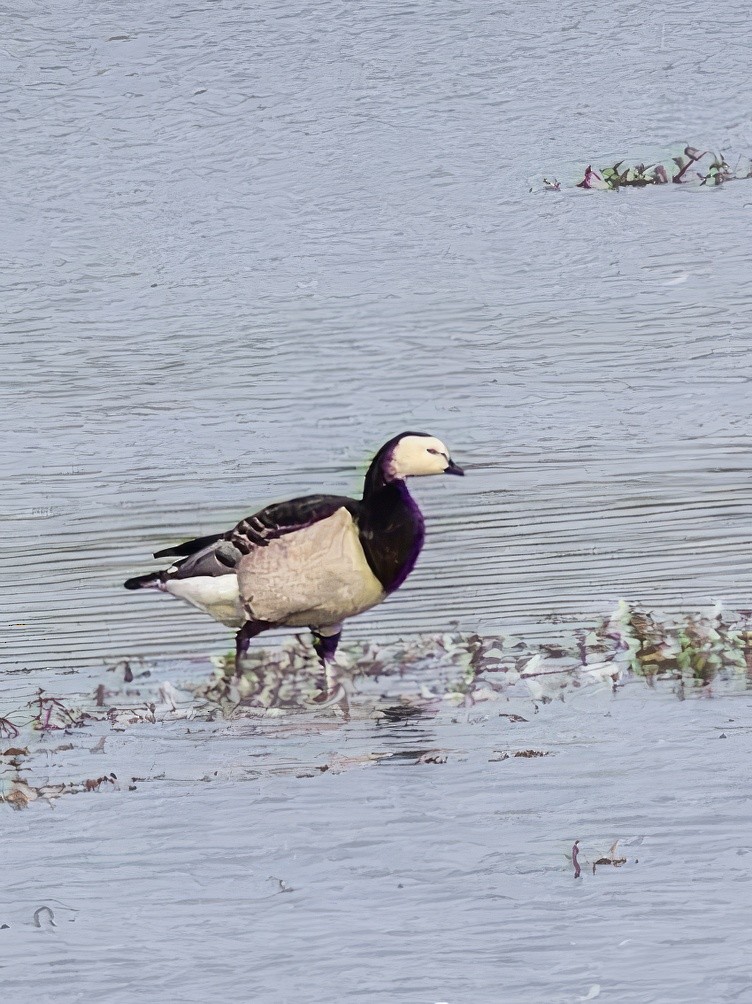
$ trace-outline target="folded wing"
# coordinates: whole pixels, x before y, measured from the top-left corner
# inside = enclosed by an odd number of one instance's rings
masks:
[[[227,533],[196,538],[155,553],[155,557],[185,555],[162,574],[162,581],[203,576],[218,576],[234,573],[242,557],[259,548],[266,547],[272,541],[306,528],[328,518],[341,508],[345,508],[353,515],[357,515],[359,503],[349,498],[329,495],[311,495],[273,504],[242,520]]]

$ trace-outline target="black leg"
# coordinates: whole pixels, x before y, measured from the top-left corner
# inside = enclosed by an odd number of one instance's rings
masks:
[[[236,673],[240,672],[243,658],[247,651],[251,639],[274,625],[264,621],[250,620],[245,622],[237,633],[236,638],[236,648],[235,667]]]
[[[311,628],[313,639],[313,645],[321,665],[322,672],[316,682],[321,695],[314,699],[316,704],[327,705],[338,703],[347,717],[349,717],[349,704],[345,688],[338,678],[332,665],[341,635],[341,627],[335,625],[328,629],[318,630]]]
[[[324,635],[312,629],[313,645],[322,667],[325,671],[328,662],[334,659],[341,635],[341,630],[335,634],[329,635]]]

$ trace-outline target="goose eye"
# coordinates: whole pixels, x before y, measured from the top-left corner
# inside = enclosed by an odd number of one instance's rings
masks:
[[[439,455],[439,451],[435,449],[431,448],[427,448],[427,452],[430,454],[435,455]]]

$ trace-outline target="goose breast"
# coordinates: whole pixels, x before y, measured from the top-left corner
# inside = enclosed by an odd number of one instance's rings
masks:
[[[346,508],[340,508],[332,515],[311,525],[271,541],[264,547],[255,548],[240,560],[237,571],[241,601],[249,615],[255,619],[293,627],[318,627],[336,624],[377,604],[386,597],[384,589],[367,562],[353,518]]]

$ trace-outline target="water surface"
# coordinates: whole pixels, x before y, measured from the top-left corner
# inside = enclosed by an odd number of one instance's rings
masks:
[[[471,629],[540,624],[552,614],[576,619],[607,609],[618,596],[675,609],[722,599],[737,605],[748,597],[750,367],[748,238],[752,187],[740,182],[718,190],[530,193],[530,178],[605,157],[669,148],[679,140],[740,151],[752,143],[741,109],[749,92],[744,6],[684,3],[666,16],[619,2],[603,12],[581,5],[391,4],[242,5],[225,2],[161,10],[133,2],[61,13],[30,3],[16,13],[5,50],[7,143],[2,395],[3,654],[26,665],[75,665],[108,657],[220,650],[227,633],[166,599],[122,594],[119,583],[164,542],[225,527],[268,501],[310,489],[355,492],[373,448],[402,428],[425,428],[443,437],[472,474],[462,483],[418,485],[432,533],[421,566],[401,595],[347,629],[374,637],[442,628],[450,618]]]
[[[17,686],[94,689],[117,658],[165,657],[157,671],[176,681],[201,678],[229,633],[166,597],[126,594],[119,585],[165,543],[224,528],[269,501],[313,490],[357,493],[369,455],[401,428],[423,428],[445,439],[469,476],[415,484],[430,526],[427,547],[411,582],[386,604],[347,626],[348,636],[377,642],[450,628],[557,638],[562,622],[591,623],[621,598],[676,612],[716,602],[750,605],[750,182],[703,190],[540,193],[534,179],[686,143],[732,152],[751,152],[748,6],[684,1],[663,10],[630,3],[432,3],[107,3],[61,8],[29,0],[9,13],[2,43],[5,140],[0,413],[0,642],[8,703]],[[427,736],[335,721],[324,739],[209,722],[193,740],[182,720],[114,735],[103,756],[70,750],[49,767],[69,779],[100,770],[164,780],[2,813],[6,864],[4,1000],[203,1000],[216,996],[279,1001],[521,1002],[747,1000],[752,994],[744,961],[748,838],[744,732],[719,743],[716,727],[747,712],[746,697],[694,702],[630,699],[546,706],[518,740],[552,749],[557,756],[489,763],[509,720],[444,715]],[[379,752],[396,743],[453,749],[446,765],[383,765],[305,778],[250,770],[256,756],[303,771],[320,755]],[[622,839],[634,863],[575,883],[564,855],[578,836],[593,855]],[[31,927],[34,909],[53,897],[77,912],[53,929]]]

